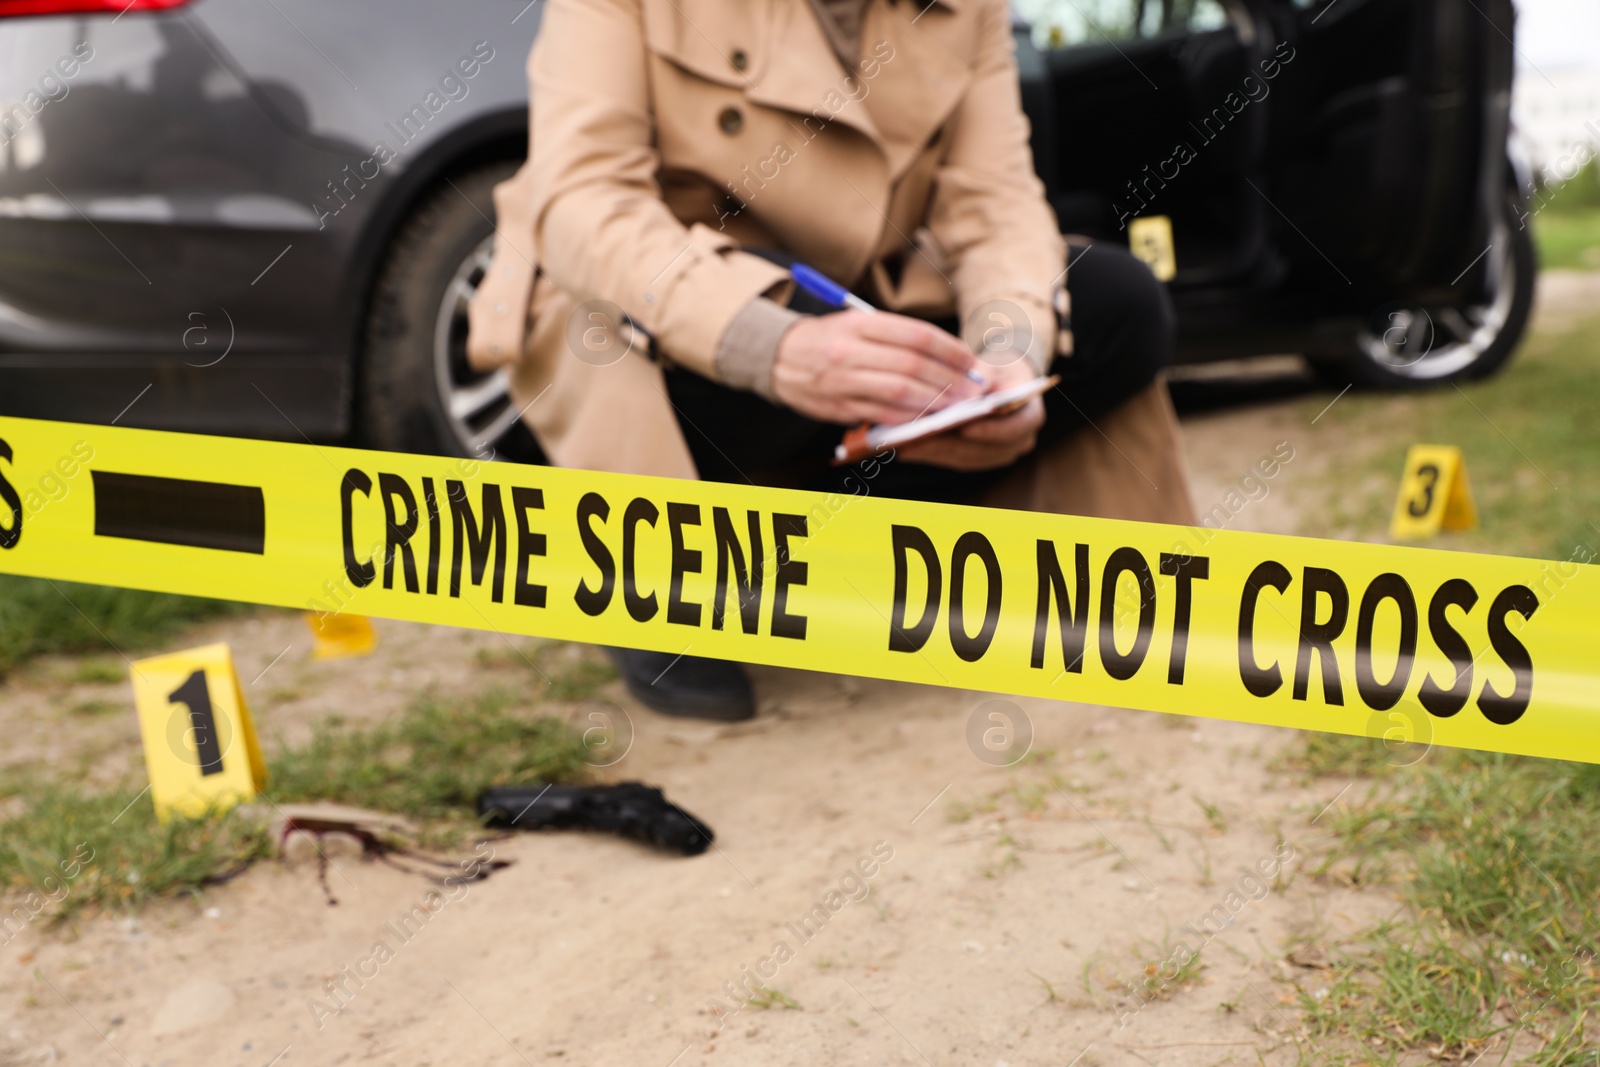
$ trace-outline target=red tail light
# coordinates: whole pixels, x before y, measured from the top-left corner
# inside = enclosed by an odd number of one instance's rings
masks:
[[[169,9],[184,6],[192,0],[0,0],[0,17],[96,14],[119,14],[125,11],[148,11]]]

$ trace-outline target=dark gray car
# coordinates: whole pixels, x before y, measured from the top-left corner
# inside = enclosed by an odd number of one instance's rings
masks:
[[[465,306],[486,264],[492,225],[491,187],[526,156],[526,57],[541,20],[538,0],[391,0],[131,0],[4,0],[0,0],[0,413],[292,439],[349,440],[386,448],[538,458],[498,375],[473,375],[464,364]],[[1505,149],[1512,48],[1509,0],[1104,0],[1086,29],[1018,26],[1019,61],[1038,165],[1065,230],[1121,242],[1129,215],[1170,215],[1177,238],[1181,359],[1305,351],[1332,377],[1397,387],[1485,374],[1502,364],[1525,325],[1535,265]],[[1192,159],[1173,156],[1179,139],[1198,147]]]

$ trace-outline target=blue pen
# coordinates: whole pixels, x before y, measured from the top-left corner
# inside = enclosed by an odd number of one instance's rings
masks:
[[[836,308],[847,308],[875,314],[878,309],[836,282],[812,268],[796,261],[790,267],[791,278],[803,291]],[[987,380],[975,371],[969,369],[964,374],[971,382],[987,386]]]

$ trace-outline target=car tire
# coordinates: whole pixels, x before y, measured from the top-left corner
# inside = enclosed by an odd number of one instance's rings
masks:
[[[367,312],[357,402],[359,435],[365,445],[383,450],[542,463],[534,437],[520,420],[509,390],[509,372],[504,369],[486,373],[474,371],[466,362],[467,306],[489,263],[493,240],[493,186],[513,174],[516,165],[510,162],[484,166],[455,176],[424,198],[401,225],[387,253]]]
[[[1379,309],[1355,338],[1354,353],[1336,358],[1312,358],[1312,365],[1323,380],[1334,386],[1354,385],[1377,390],[1402,391],[1489,377],[1506,364],[1527,329],[1534,296],[1537,256],[1530,227],[1525,224],[1524,202],[1518,192],[1508,189],[1490,248],[1490,293],[1487,302],[1463,307],[1427,307],[1400,305]]]

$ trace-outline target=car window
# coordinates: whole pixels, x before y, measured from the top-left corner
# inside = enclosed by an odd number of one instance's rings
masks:
[[[1014,8],[1019,18],[1030,26],[1035,44],[1041,48],[1058,49],[1113,44],[1221,29],[1228,24],[1228,16],[1220,0],[1014,0]]]

